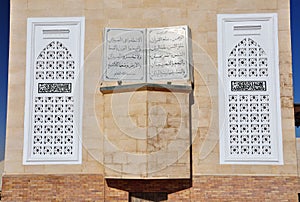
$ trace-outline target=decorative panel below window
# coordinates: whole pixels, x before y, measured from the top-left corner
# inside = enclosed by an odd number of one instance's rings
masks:
[[[81,125],[82,103],[83,79],[82,70],[83,66],[84,18],[29,18],[28,23],[26,85],[26,99],[24,133],[25,133],[24,144],[24,164],[52,164],[81,163]]]
[[[274,14],[249,14],[245,15],[218,15],[218,36],[219,70],[219,83],[220,141],[221,163],[235,163],[278,164],[282,163],[282,141],[280,104],[278,54],[277,23],[277,16]]]

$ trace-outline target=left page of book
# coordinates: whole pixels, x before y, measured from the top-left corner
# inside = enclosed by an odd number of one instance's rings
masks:
[[[123,81],[146,82],[146,44],[145,46],[146,38],[145,29],[114,28],[105,28],[104,33],[104,42],[103,65],[103,81]]]

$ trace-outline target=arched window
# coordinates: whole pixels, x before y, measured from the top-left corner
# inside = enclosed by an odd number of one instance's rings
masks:
[[[81,133],[81,122],[83,82],[83,77],[80,70],[83,66],[83,38],[79,33],[84,33],[83,26],[83,18],[53,18],[42,19],[31,18],[28,20],[30,31],[27,40],[27,61],[26,74],[27,78],[26,83],[26,101],[24,127],[25,138],[24,139],[24,164],[50,164],[81,163],[81,147],[80,143]]]

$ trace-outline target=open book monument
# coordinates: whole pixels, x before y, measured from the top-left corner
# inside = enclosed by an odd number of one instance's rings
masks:
[[[191,80],[190,60],[189,59],[189,30],[187,26],[174,26],[176,27],[153,28],[142,29],[120,28],[105,28],[104,38],[103,79],[105,81],[123,81],[144,82],[167,81],[182,80],[187,81]]]

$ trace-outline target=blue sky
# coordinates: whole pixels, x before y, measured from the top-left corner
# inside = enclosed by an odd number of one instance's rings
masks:
[[[300,76],[300,37],[299,38],[300,32],[300,20],[299,22],[300,16],[300,11],[299,13],[300,5],[300,1],[298,0],[290,0],[291,14],[291,25],[292,45],[292,57],[293,75],[294,95],[294,103],[300,103],[300,84],[299,80]],[[296,129],[296,136],[300,138],[300,127],[299,127],[297,128]]]
[[[1,26],[0,33],[0,68],[1,72],[0,77],[0,110],[0,161],[4,159],[4,153],[5,137],[6,117],[7,95],[7,86],[8,58],[8,50],[9,42],[8,44],[9,32],[9,0],[1,0],[0,15],[0,22]]]
[[[6,120],[7,92],[7,88],[8,56],[8,50],[9,42],[8,44],[9,34],[9,0],[1,0],[0,15],[0,22],[1,26],[0,33],[0,67],[1,71],[0,78],[0,124],[0,161],[3,160],[4,156],[5,134]],[[294,103],[300,103],[300,82],[298,82],[300,75],[300,20],[299,22],[300,16],[300,0],[290,0],[291,4],[291,21],[292,43],[293,68],[294,88]],[[300,126],[297,130],[297,136],[300,137]]]

